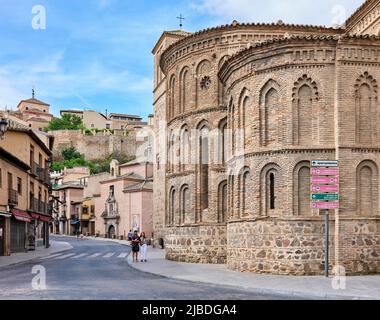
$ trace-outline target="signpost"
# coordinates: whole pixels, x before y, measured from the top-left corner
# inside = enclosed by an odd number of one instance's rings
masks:
[[[329,275],[329,268],[328,270],[329,262],[329,210],[339,209],[339,162],[334,160],[313,160],[311,163],[311,205],[313,209],[325,210],[325,274],[327,278]]]

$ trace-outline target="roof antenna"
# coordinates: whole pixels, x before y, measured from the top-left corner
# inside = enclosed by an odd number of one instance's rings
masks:
[[[182,15],[181,13],[180,16],[176,18],[180,21],[180,25],[178,26],[180,26],[180,30],[182,30],[183,24],[183,20],[185,20],[185,19]]]

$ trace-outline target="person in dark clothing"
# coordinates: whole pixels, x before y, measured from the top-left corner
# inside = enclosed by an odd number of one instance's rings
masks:
[[[131,241],[132,243],[133,263],[134,262],[138,262],[138,256],[140,248],[140,238],[137,231],[135,231]]]

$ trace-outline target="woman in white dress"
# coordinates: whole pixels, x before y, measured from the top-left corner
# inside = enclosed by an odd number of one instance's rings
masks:
[[[140,251],[141,262],[147,262],[147,241],[146,236],[144,232],[142,232],[140,236],[140,243],[141,253]]]

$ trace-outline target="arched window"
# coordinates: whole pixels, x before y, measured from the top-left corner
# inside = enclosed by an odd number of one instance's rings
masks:
[[[249,168],[245,168],[240,176],[240,201],[241,217],[243,217],[247,216],[253,212],[250,212],[250,208],[249,203],[250,203],[250,199],[252,196],[252,192],[250,186],[250,182],[251,178]]]
[[[176,193],[174,188],[173,187],[170,191],[169,196],[169,211],[168,224],[169,226],[173,226],[174,225],[175,217],[176,205],[175,207],[176,201]]]
[[[190,96],[191,90],[189,86],[190,86],[190,72],[188,68],[187,67],[182,71],[181,76],[181,94],[180,98],[181,102],[181,108],[180,112],[183,113],[187,112],[189,110]]]
[[[227,219],[227,199],[228,195],[227,188],[227,181],[225,180],[219,184],[218,191],[218,223],[225,223]]]
[[[375,79],[366,72],[357,79],[355,87],[356,116],[356,142],[358,143],[371,144],[377,140],[378,133],[377,122],[377,112],[377,83]]]
[[[175,110],[177,101],[176,100],[176,80],[175,76],[172,76],[172,77],[169,84],[169,98],[168,107],[169,105],[168,116],[169,120],[173,118],[175,115]]]
[[[311,216],[312,212],[310,201],[310,161],[302,161],[296,165],[294,170],[293,177],[293,209],[294,215],[305,216]]]
[[[183,171],[187,168],[185,167],[190,164],[190,145],[189,132],[188,127],[184,126],[181,131],[180,150],[180,170]]]
[[[228,153],[227,144],[228,140],[227,133],[228,135],[227,124],[227,120],[225,117],[219,124],[219,130],[218,149],[218,163],[224,165],[228,157]]]
[[[272,210],[276,209],[276,204],[275,187],[275,175],[272,171],[269,175],[269,209]]]
[[[378,168],[376,164],[372,161],[363,161],[357,168],[357,184],[356,188],[357,192],[357,213],[362,216],[374,216],[378,215]]]
[[[233,216],[234,218],[234,207],[235,203],[234,198],[234,175],[231,173],[229,176],[229,180],[228,184],[229,190],[229,194],[228,207],[229,213],[228,217],[230,220]]]
[[[180,224],[184,224],[189,220],[188,213],[190,209],[190,196],[189,187],[186,185],[181,188],[180,211]]]
[[[210,162],[209,155],[209,131],[208,127],[204,125],[200,128],[199,147],[199,168],[198,173],[199,171],[200,193],[200,205],[201,211],[208,209],[209,205],[209,198],[208,194],[209,182],[209,166]]]
[[[315,116],[315,111],[316,107],[315,104],[319,99],[319,94],[317,84],[310,78],[306,75],[304,75],[294,84],[293,91],[293,141],[295,145],[309,145],[315,143],[313,139],[313,119]]]
[[[268,216],[272,215],[278,215],[280,212],[280,191],[279,166],[275,164],[267,164],[261,172],[260,187],[261,200],[261,204],[260,215]]]
[[[263,87],[260,94],[260,108],[259,112],[260,116],[260,142],[262,146],[266,146],[276,144],[281,141],[281,135],[282,125],[280,119],[281,110],[279,105],[280,101],[278,92],[280,88],[278,84],[273,80],[269,80]]]

